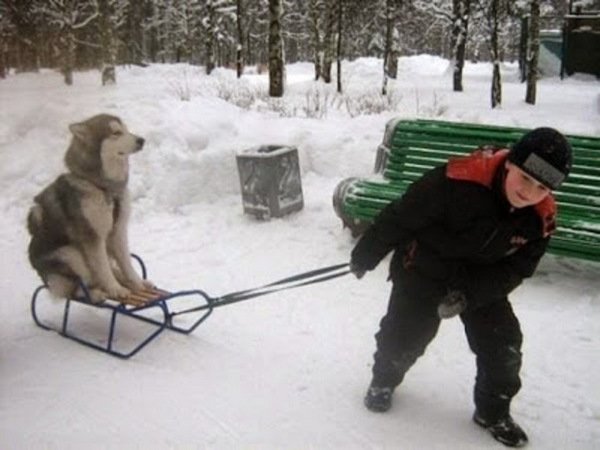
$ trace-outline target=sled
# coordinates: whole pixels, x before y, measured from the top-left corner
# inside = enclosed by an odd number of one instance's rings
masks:
[[[44,284],[35,289],[31,303],[31,312],[35,324],[43,329],[56,332],[62,336],[84,345],[117,357],[126,359],[136,354],[167,329],[182,334],[190,334],[213,312],[214,302],[207,294],[200,290],[179,291],[173,293],[159,289],[155,289],[131,293],[127,298],[113,299],[107,298],[101,303],[94,303],[85,285],[80,282],[81,289],[85,294],[81,297],[54,300],[43,294],[49,288]],[[88,336],[74,325],[74,310],[76,304],[81,309],[92,308],[105,313],[96,315],[105,316],[105,331]],[[181,325],[172,320],[179,311],[173,307],[177,300],[187,299],[186,305],[192,304],[199,313],[192,321]],[[142,336],[129,336],[128,345],[119,343],[120,325],[124,320],[142,325],[145,330],[137,332]],[[54,315],[60,318],[53,323],[42,319],[39,304],[44,301],[55,302],[62,311]],[[146,279],[146,267],[142,259],[136,255],[131,255],[141,266],[142,277]]]
[[[256,288],[236,292],[214,298],[201,290],[195,289],[170,292],[156,288],[132,293],[126,298],[113,299],[109,298],[100,303],[94,303],[86,286],[80,282],[81,290],[84,294],[80,297],[61,299],[50,299],[48,286],[44,284],[35,289],[31,301],[31,314],[36,325],[45,330],[55,332],[80,344],[119,358],[128,359],[139,352],[166,330],[186,335],[191,333],[210,316],[215,308],[246,300],[274,292],[329,280],[350,273],[346,263],[307,272]],[[131,255],[140,265],[142,276],[145,280],[147,273],[145,264],[139,256]]]

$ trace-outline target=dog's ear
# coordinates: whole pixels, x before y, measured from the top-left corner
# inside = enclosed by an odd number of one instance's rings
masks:
[[[76,138],[84,142],[88,140],[89,140],[89,132],[87,127],[85,123],[75,123],[70,125],[69,124],[69,129],[75,138]]]

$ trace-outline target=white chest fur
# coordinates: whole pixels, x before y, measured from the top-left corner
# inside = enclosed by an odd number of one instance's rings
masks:
[[[95,192],[89,192],[82,202],[82,212],[88,223],[94,230],[99,237],[106,238],[110,233],[113,228],[117,211],[116,212],[117,204],[113,199],[105,195],[103,191],[96,189]]]

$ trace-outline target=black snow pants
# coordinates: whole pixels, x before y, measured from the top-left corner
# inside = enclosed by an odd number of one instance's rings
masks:
[[[474,402],[479,414],[487,420],[494,420],[509,415],[510,400],[517,394],[521,386],[520,376],[522,335],[519,323],[507,298],[501,298],[473,310],[468,309],[461,316],[470,348],[476,354],[477,373],[474,390]],[[423,353],[438,331],[440,320],[437,314],[437,306],[444,293],[443,288],[412,272],[403,272],[401,277],[394,284],[390,298],[387,312],[380,324],[380,329],[376,335],[377,349],[374,356],[373,383],[378,386],[395,388],[401,383],[407,371]]]

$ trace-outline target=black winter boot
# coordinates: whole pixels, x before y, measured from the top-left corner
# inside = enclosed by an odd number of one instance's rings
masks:
[[[477,411],[476,411],[473,417],[474,422],[480,426],[488,430],[496,440],[509,447],[524,447],[528,442],[528,438],[526,434],[520,426],[516,424],[510,415],[495,421],[489,421],[479,415]]]
[[[364,399],[364,403],[367,408],[371,411],[376,412],[386,412],[391,408],[392,400],[393,389],[389,387],[381,387],[371,384],[368,390]]]

